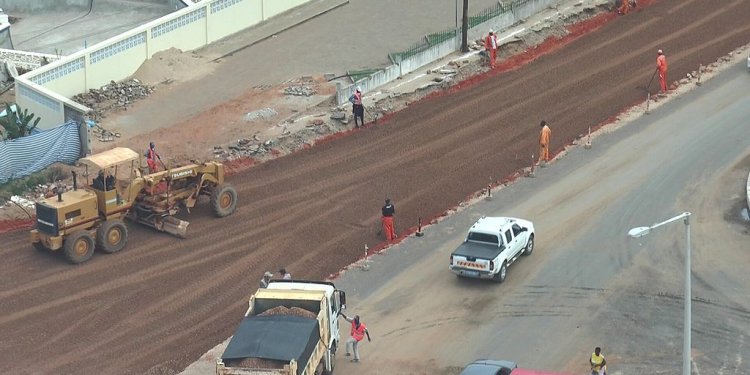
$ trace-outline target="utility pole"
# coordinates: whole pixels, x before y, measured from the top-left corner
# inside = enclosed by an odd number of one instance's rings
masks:
[[[461,51],[465,53],[469,51],[468,46],[468,14],[469,0],[463,0],[463,8],[462,31],[462,36]]]

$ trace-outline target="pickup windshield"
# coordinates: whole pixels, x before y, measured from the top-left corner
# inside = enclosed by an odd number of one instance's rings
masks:
[[[474,232],[470,232],[467,238],[468,241],[475,242],[479,242],[497,245],[499,244],[498,236],[490,234],[480,233]]]

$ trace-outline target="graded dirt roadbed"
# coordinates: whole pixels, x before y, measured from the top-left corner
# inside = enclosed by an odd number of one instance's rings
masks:
[[[553,133],[552,150],[557,150],[583,132],[643,98],[643,89],[654,68],[655,50],[663,47],[669,59],[672,80],[748,42],[750,3],[736,0],[718,7],[709,0],[663,0],[626,17],[622,17],[517,70],[484,78],[463,90],[422,101],[382,122],[345,137],[263,164],[230,178],[242,198],[235,216],[214,220],[205,204],[185,218],[191,222],[185,241],[132,224],[129,246],[118,255],[96,255],[91,262],[74,268],[55,255],[36,252],[29,245],[25,231],[2,235],[0,277],[0,373],[165,373],[182,368],[233,332],[263,271],[285,266],[297,278],[327,277],[358,258],[366,242],[372,247],[380,240],[376,235],[379,208],[385,196],[393,198],[397,208],[396,223],[399,233],[416,224],[416,218],[435,216],[486,185],[528,165],[528,157],[535,152],[539,119],[549,120]]]

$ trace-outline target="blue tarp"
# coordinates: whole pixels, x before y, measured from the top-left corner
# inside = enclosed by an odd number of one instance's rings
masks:
[[[11,179],[15,179],[27,176],[35,172],[39,171],[56,162],[61,162],[67,164],[73,164],[78,160],[81,153],[81,142],[77,123],[72,121],[52,129],[27,136],[22,138],[0,142],[0,183],[4,183]]]

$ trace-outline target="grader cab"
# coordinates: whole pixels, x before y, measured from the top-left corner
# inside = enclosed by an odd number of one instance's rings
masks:
[[[95,248],[105,253],[119,252],[127,243],[128,231],[123,219],[128,219],[179,237],[185,237],[188,223],[175,217],[181,210],[193,208],[201,195],[209,196],[211,205],[216,216],[223,217],[233,213],[237,204],[237,191],[224,182],[224,165],[214,162],[185,165],[145,175],[141,172],[139,154],[127,148],[116,148],[79,160],[85,169],[86,183],[81,187],[77,186],[77,174],[73,175],[73,189],[38,203],[36,207],[37,221],[35,229],[31,231],[31,241],[35,248],[54,250],[62,249],[67,259],[72,263],[81,263],[91,258]],[[97,177],[89,181],[92,170]]]

